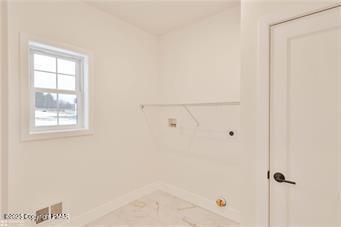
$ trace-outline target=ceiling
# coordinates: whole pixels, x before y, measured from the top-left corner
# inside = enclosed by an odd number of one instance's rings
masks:
[[[237,6],[239,4],[239,0],[225,0],[217,1],[213,0],[199,1],[161,1],[163,0],[155,1],[125,1],[85,0],[86,3],[98,9],[108,13],[155,35],[161,35],[180,27],[190,24],[201,19],[215,14],[228,8]]]

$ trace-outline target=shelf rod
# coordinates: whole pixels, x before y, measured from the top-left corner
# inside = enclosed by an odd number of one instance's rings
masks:
[[[143,111],[145,107],[183,107],[193,120],[196,124],[198,128],[200,126],[199,122],[192,112],[190,111],[188,107],[193,106],[213,106],[232,105],[240,105],[240,102],[214,102],[210,103],[193,103],[175,104],[141,104],[140,107],[142,111]]]
[[[184,106],[188,107],[189,106],[214,106],[231,105],[240,105],[240,102],[213,102],[211,103],[191,103],[173,104],[142,104],[140,105],[142,109],[145,107],[173,107],[180,106],[178,107]]]

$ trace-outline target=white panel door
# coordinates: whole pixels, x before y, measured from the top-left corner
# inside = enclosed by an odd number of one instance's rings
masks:
[[[270,227],[329,227],[340,226],[341,157],[341,76],[340,71],[341,63],[340,53],[341,35],[341,22],[340,17],[341,7],[338,7],[276,25],[271,27],[270,78]],[[294,182],[282,182],[283,176],[288,180]]]

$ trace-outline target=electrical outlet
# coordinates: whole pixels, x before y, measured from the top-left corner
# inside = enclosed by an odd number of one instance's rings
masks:
[[[49,219],[49,207],[47,207],[36,211],[36,224],[38,224],[45,221]]]
[[[168,127],[175,128],[177,127],[177,120],[174,118],[169,118],[168,121]]]

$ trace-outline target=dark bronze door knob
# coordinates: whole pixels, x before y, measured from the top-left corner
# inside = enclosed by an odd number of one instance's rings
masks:
[[[274,179],[278,182],[281,183],[296,184],[296,182],[292,181],[286,180],[284,175],[282,173],[278,172],[277,171],[274,175]]]

